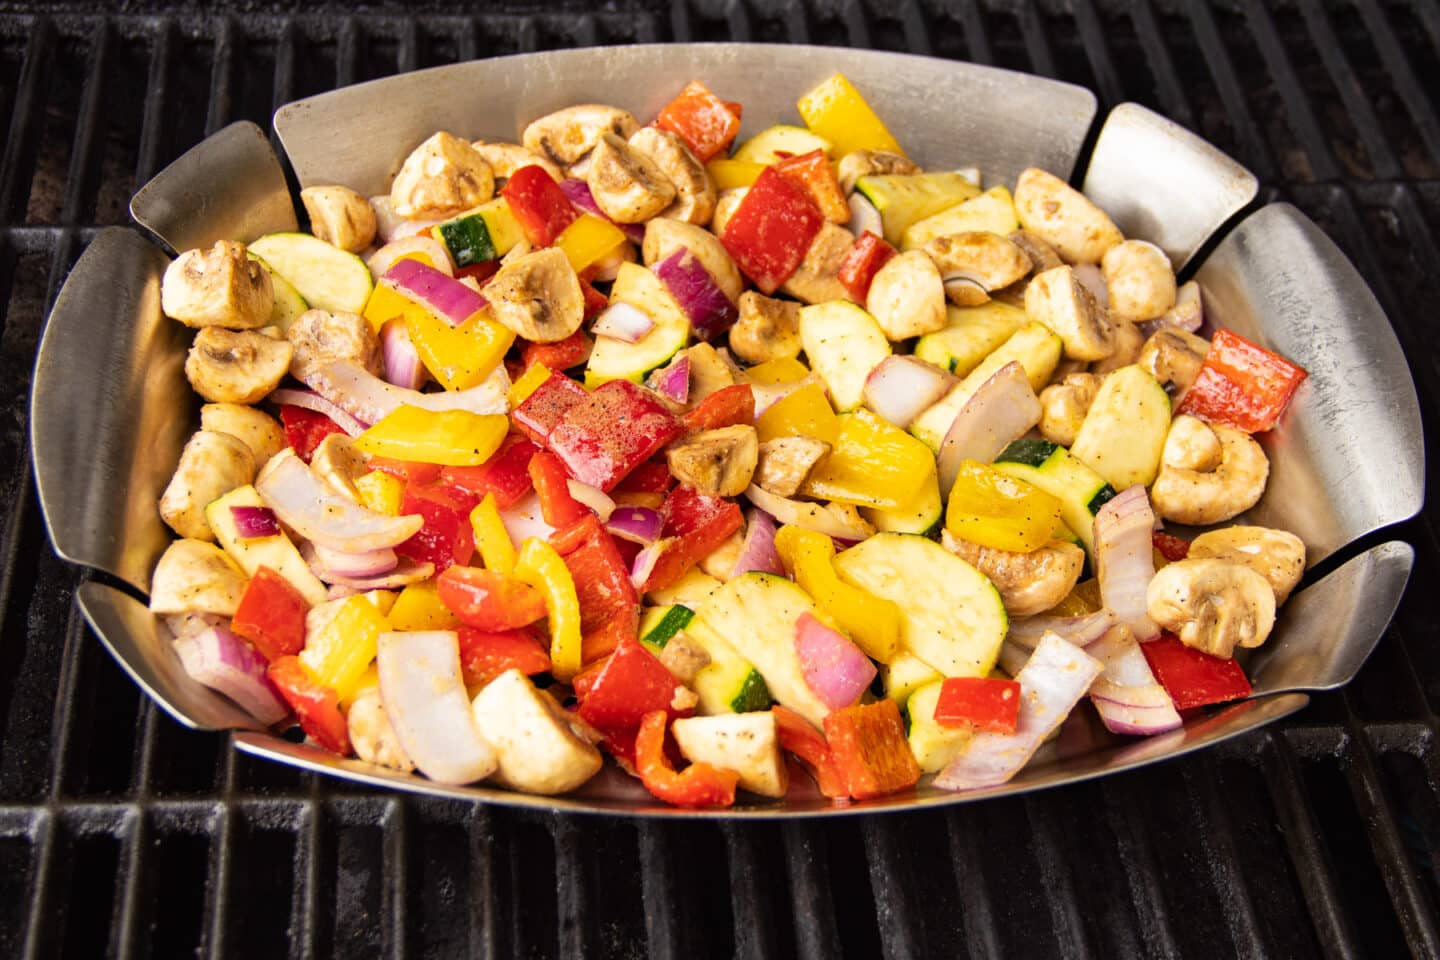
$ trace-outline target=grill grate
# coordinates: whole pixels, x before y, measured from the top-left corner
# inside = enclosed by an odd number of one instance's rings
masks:
[[[1440,754],[1434,746],[1440,688],[1437,600],[1413,589],[1374,656],[1352,687],[1253,737],[1133,775],[1008,801],[859,821],[742,826],[571,819],[376,792],[241,757],[221,737],[184,731],[145,701],[94,641],[69,601],[81,575],[50,552],[33,491],[25,437],[25,398],[45,310],[96,227],[124,223],[131,191],[205,134],[241,117],[266,125],[277,104],[333,86],[477,56],[595,43],[728,39],[882,47],[990,63],[1091,86],[1106,106],[1135,99],[1181,121],[1245,163],[1263,180],[1264,198],[1294,201],[1334,237],[1372,285],[1411,359],[1425,416],[1440,414],[1439,338],[1428,318],[1440,294],[1440,104],[1440,9],[1432,2],[1304,2],[1271,6],[1096,0],[1054,3],[822,0],[655,0],[583,13],[580,4],[505,4],[500,12],[458,17],[439,2],[416,14],[270,11],[218,15],[142,0],[111,16],[0,3],[0,117],[10,117],[0,165],[0,694],[0,956],[256,955],[806,957],[1057,955],[1079,957],[1440,954]],[[1433,511],[1402,531],[1417,547],[1416,583],[1433,583],[1439,552]]]

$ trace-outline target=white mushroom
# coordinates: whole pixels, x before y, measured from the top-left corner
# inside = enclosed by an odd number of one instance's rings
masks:
[[[714,233],[701,226],[662,216],[647,221],[642,249],[642,260],[646,266],[651,266],[665,259],[678,249],[688,250],[705,268],[720,288],[733,302],[739,300],[744,289],[744,281],[732,258]]]
[[[553,246],[530,253],[502,266],[485,289],[494,318],[520,336],[534,342],[553,342],[565,339],[579,329],[584,315],[584,299],[576,273],[563,251]]]
[[[1034,268],[1031,259],[1019,246],[998,234],[980,230],[936,237],[921,248],[935,263],[941,274],[946,296],[958,306],[977,306],[988,301],[992,293],[1023,279]]]
[[[494,195],[494,178],[490,167],[469,142],[440,130],[422,143],[408,156],[392,184],[390,198],[393,211],[400,217],[408,219],[438,218],[456,214],[488,201]]]
[[[911,250],[889,259],[875,274],[867,295],[866,307],[889,340],[896,341],[941,330],[946,324],[945,295],[940,272],[930,257],[920,250]]]
[[[1026,254],[1031,263],[1031,272],[1037,274],[1064,264],[1064,262],[1052,246],[1036,234],[1025,230],[1016,230],[1006,237]]]
[[[257,467],[261,466],[286,445],[283,429],[276,419],[253,407],[235,403],[212,403],[203,405],[200,412],[202,430],[229,434],[242,441],[250,449]]]
[[[535,688],[532,682],[517,669],[510,669],[491,681],[472,701],[472,716],[480,733],[495,749],[499,765],[493,779],[498,783],[525,792],[547,795],[564,793],[579,787],[599,771],[603,762],[597,747],[578,734],[566,714],[548,694]]]
[[[1152,504],[1163,519],[1189,525],[1204,525],[1228,520],[1253,506],[1263,494],[1268,477],[1268,461],[1261,446],[1246,433],[1220,424],[1207,424],[1194,417],[1182,414],[1176,417],[1167,436],[1157,477],[1151,489]]]
[[[1110,248],[1123,241],[1123,236],[1111,219],[1082,194],[1055,176],[1037,168],[1028,168],[1019,175],[1014,194],[1016,214],[1022,227],[1048,243],[1068,263],[1099,263]]]
[[[1142,346],[1136,361],[1163,385],[1174,385],[1177,400],[1186,392],[1197,377],[1211,344],[1203,338],[1181,329],[1166,328],[1156,331]]]
[[[1089,368],[1091,372],[1102,376],[1120,368],[1137,362],[1146,338],[1141,329],[1131,321],[1114,318],[1114,350],[1109,356],[1092,364]]]
[[[227,617],[234,616],[249,580],[238,564],[214,544],[194,539],[181,539],[171,543],[159,559],[151,581],[149,610],[157,614],[203,613]]]
[[[758,440],[755,428],[747,424],[739,424],[721,428],[696,432],[666,449],[666,458],[671,472],[681,484],[685,484],[705,495],[731,497],[738,496],[749,486],[757,466]]]
[[[274,303],[273,285],[268,271],[258,262],[249,258],[244,244],[231,241],[218,241],[207,250],[195,249],[184,252],[167,267],[162,279],[161,302],[163,313],[188,326],[197,328],[220,326],[241,329],[259,328],[269,323]]]
[[[849,152],[839,160],[837,174],[840,188],[847,195],[854,190],[856,182],[861,176],[880,175],[908,175],[921,173],[921,168],[907,158],[899,154],[887,151],[863,149]]]
[[[687,404],[692,408],[714,392],[735,384],[736,380],[732,364],[711,345],[701,342],[688,348],[682,353],[689,358],[691,370],[690,375],[690,390]]]
[[[357,503],[362,499],[354,481],[369,471],[367,458],[355,445],[350,437],[342,433],[332,433],[324,438],[311,455],[310,470],[332,491]]]
[[[739,297],[738,319],[729,332],[729,347],[738,357],[748,363],[757,364],[772,360],[798,357],[801,350],[799,327],[800,305],[791,301],[769,298],[756,291],[747,291]]]
[[[854,235],[844,228],[826,221],[817,233],[801,263],[779,288],[779,292],[811,305],[837,300],[854,299],[837,275],[854,241]]]
[[[746,713],[680,718],[673,723],[671,729],[682,754],[692,762],[705,763],[738,773],[740,789],[766,797],[784,797],[788,788],[788,769],[780,748],[777,723],[772,711],[757,711]]]
[[[294,347],[289,369],[292,376],[304,383],[315,368],[328,363],[341,360],[352,361],[370,373],[379,376],[383,371],[383,356],[380,342],[370,322],[358,314],[309,309],[292,323],[285,335]]]
[[[176,469],[159,502],[159,511],[164,521],[182,537],[211,541],[216,538],[205,516],[205,506],[234,489],[251,483],[256,475],[257,465],[251,450],[244,442],[229,434],[202,430],[191,436],[183,449]]]
[[[717,194],[714,183],[704,165],[695,157],[686,144],[677,134],[654,127],[642,127],[628,139],[629,146],[647,156],[675,188],[675,199],[659,216],[698,225],[707,224],[713,216]]]
[[[508,179],[518,170],[526,166],[539,166],[558,183],[564,176],[560,169],[547,157],[538,152],[517,144],[503,143],[490,143],[480,140],[472,141],[472,147],[486,162],[490,167],[494,177]]]
[[[377,215],[368,200],[345,186],[333,185],[307,188],[301,191],[301,199],[310,220],[312,233],[320,239],[348,252],[360,252],[369,247],[377,234]]]
[[[1061,338],[1066,356],[1079,360],[1102,360],[1115,350],[1115,331],[1113,321],[1067,265],[1043,272],[1032,278],[1025,291],[1025,310],[1030,319],[1042,323]]]
[[[700,670],[711,663],[711,658],[707,650],[692,639],[682,629],[667,641],[659,658],[661,662],[681,683],[691,686]]]
[[[1273,589],[1277,606],[1284,603],[1303,575],[1306,563],[1306,548],[1300,538],[1286,531],[1256,526],[1239,525],[1205,532],[1191,541],[1188,559],[1217,559],[1245,566],[1264,577]]]
[[[737,188],[723,191],[718,194],[715,211],[710,224],[710,230],[718,237],[723,235],[730,219],[748,192],[748,188]]]
[[[1097,394],[1101,380],[1099,376],[1082,372],[1067,374],[1059,381],[1045,388],[1039,395],[1042,411],[1039,429],[1045,439],[1067,448],[1073,444],[1087,413]]]
[[[233,331],[218,327],[206,327],[197,334],[187,357],[184,373],[198,395],[211,402],[250,404],[257,402],[275,389],[288,371],[294,349],[290,342],[253,331]]]
[[[406,773],[414,770],[414,764],[404,749],[386,713],[377,685],[363,690],[351,704],[346,714],[347,731],[356,755],[362,760]]]
[[[1174,307],[1176,299],[1176,280],[1169,258],[1159,247],[1145,241],[1132,239],[1124,241],[1112,247],[1104,254],[1101,264],[1109,297],[1109,309],[1115,316],[1138,321],[1160,316]]]
[[[1147,613],[1161,628],[1174,634],[1185,644],[1213,656],[1226,658],[1231,657],[1236,646],[1247,648],[1259,646],[1267,639],[1274,625],[1276,604],[1274,592],[1266,579],[1247,566],[1218,559],[1188,559],[1166,565],[1158,571],[1147,589]]]
[[[1074,587],[1083,569],[1085,557],[1085,550],[1071,543],[1055,539],[1030,553],[1016,552],[981,546],[954,536],[948,529],[942,531],[943,546],[976,568],[992,582],[1000,595],[1008,615],[1016,617],[1030,616],[1050,609],[1059,603]]]
[[[522,136],[522,142],[527,149],[547,157],[558,166],[565,168],[577,163],[594,149],[605,132],[627,140],[641,126],[632,114],[618,108],[594,104],[584,104],[569,107],[541,117],[527,126]]]
[[[585,176],[595,202],[610,219],[620,223],[640,223],[665,211],[676,197],[676,188],[650,157],[629,145],[625,140],[611,133],[603,133],[593,152]]]
[[[771,439],[759,445],[754,484],[781,497],[793,497],[798,493],[814,466],[830,452],[830,443],[811,437],[794,436]]]

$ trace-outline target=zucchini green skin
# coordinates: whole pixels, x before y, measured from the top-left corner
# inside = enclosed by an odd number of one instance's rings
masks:
[[[499,255],[484,218],[478,212],[436,225],[433,229],[434,235],[447,248],[457,268],[496,260]]]
[[[291,285],[302,299],[312,307],[333,312],[362,313],[373,288],[373,278],[365,262],[355,255],[339,249],[309,234],[286,232],[264,235],[249,245],[249,249],[274,273],[278,274]]]
[[[1116,491],[1100,475],[1073,456],[1063,447],[1049,441],[1036,439],[1020,439],[1009,444],[993,463],[996,469],[1038,487],[1060,500],[1063,520],[1068,528],[1077,536],[1093,561],[1094,547],[1093,521],[1100,508],[1116,495]]]
[[[656,608],[647,615],[648,623],[642,623],[640,641],[658,650],[663,650],[668,641],[689,624],[694,616],[694,611],[680,603],[666,608]]]

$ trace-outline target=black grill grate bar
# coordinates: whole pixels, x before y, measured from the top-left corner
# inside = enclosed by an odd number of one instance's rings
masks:
[[[827,857],[817,829],[805,823],[787,823],[782,826],[785,856],[790,882],[791,904],[798,955],[803,960],[825,960],[841,955]]]
[[[275,58],[272,89],[272,112],[294,98],[295,77],[296,31],[293,19],[286,17],[275,41]],[[262,125],[268,129],[269,124]]]
[[[136,955],[142,942],[139,918],[142,907],[142,879],[147,873],[148,852],[150,848],[150,827],[147,817],[138,814],[128,818],[127,828],[121,834],[121,849],[117,872],[120,882],[117,892],[110,932],[110,955],[125,960]]]
[[[905,0],[901,8],[901,20],[908,52],[923,55],[933,55],[933,46],[931,40],[931,29],[921,0]]]
[[[726,20],[729,37],[732,41],[741,42],[751,41],[753,33],[748,5],[741,0],[733,0],[727,5],[726,14]]]
[[[383,820],[384,834],[382,857],[382,867],[386,881],[382,889],[382,940],[388,956],[401,960],[409,954],[407,894],[410,886],[408,814],[406,805],[401,798],[392,798]],[[490,850],[479,847],[472,834],[472,857],[489,854]]]
[[[845,0],[842,6],[842,15],[846,30],[848,44],[857,47],[868,48],[872,46],[872,37],[870,27],[870,19],[863,6],[862,0]]]
[[[290,955],[297,957],[314,957],[323,952],[319,949],[321,902],[321,882],[320,871],[325,809],[320,800],[320,787],[317,778],[311,778],[311,802],[302,807],[301,815],[295,827],[295,843],[293,855],[292,920],[290,927]]]
[[[1383,179],[1393,179],[1401,174],[1400,164],[1379,122],[1368,96],[1363,92],[1329,20],[1322,9],[1314,2],[1302,2],[1299,7],[1316,49],[1339,94],[1351,121],[1359,134],[1374,176]]]
[[[728,823],[721,827],[725,840],[730,876],[730,896],[732,924],[735,933],[734,956],[746,960],[762,960],[780,955],[773,933],[775,926],[770,897],[762,879],[763,868],[759,861],[759,844],[770,835],[767,830],[763,836],[752,825]]]
[[[340,19],[336,29],[336,62],[335,85],[341,87],[353,84],[357,81],[356,68],[359,56],[360,30],[356,20],[352,15]]]
[[[472,956],[494,959],[503,956],[499,942],[498,902],[500,894],[495,879],[494,865],[496,861],[495,824],[490,811],[480,808],[471,813],[467,824],[470,847],[470,951]]]
[[[1153,6],[1148,0],[1136,0],[1129,8],[1135,31],[1155,83],[1162,108],[1173,119],[1192,130],[1198,129],[1190,100],[1186,96],[1172,57],[1155,17]]]
[[[638,827],[639,860],[644,866],[641,884],[649,956],[655,960],[687,960],[693,953],[683,944],[685,924],[676,909],[672,892],[675,888],[677,871],[672,859],[672,844],[668,826],[658,821],[646,821]]]
[[[202,947],[209,956],[222,957],[227,955],[229,938],[229,915],[231,904],[230,890],[233,876],[233,865],[237,828],[236,824],[237,812],[231,804],[225,802],[215,810],[210,836],[204,917],[208,920],[202,935]]]
[[[417,68],[419,60],[419,51],[418,26],[414,18],[406,18],[401,24],[398,38],[397,61],[397,72],[404,73],[413,71]]]
[[[137,186],[146,183],[160,168],[161,143],[168,93],[171,83],[174,36],[174,28],[170,19],[156,19],[151,42],[151,55],[146,87],[147,91],[138,148],[134,182]]]
[[[1218,775],[1213,757],[1206,755],[1182,769],[1198,822],[1202,825],[1200,841],[1207,854],[1208,864],[1219,903],[1219,909],[1233,942],[1235,957],[1263,957],[1267,955],[1253,903],[1240,868],[1240,857],[1230,816],[1217,786]]]
[[[866,818],[861,827],[878,925],[885,956],[897,960],[927,956],[922,925],[924,913],[915,902],[915,882],[902,841],[901,825],[881,818]]]
[[[101,20],[93,27],[90,54],[91,67],[84,84],[77,120],[77,132],[72,146],[68,181],[60,219],[62,226],[71,227],[81,219],[86,195],[92,192],[91,186],[98,174],[100,129],[104,99],[106,65],[109,54],[111,32],[107,21]]]
[[[50,926],[45,921],[50,912],[50,901],[57,891],[50,878],[54,864],[55,830],[55,818],[48,811],[42,810],[37,813],[32,829],[31,854],[32,870],[24,944],[22,956],[29,960],[47,955],[50,951]]]
[[[210,90],[205,127],[206,136],[214,134],[228,123],[233,108],[232,99],[232,83],[236,41],[234,21],[227,15],[218,20],[214,33],[214,44]]]
[[[82,771],[69,770],[70,765],[84,765],[87,751],[81,750],[76,742],[81,724],[77,687],[80,679],[82,654],[92,640],[76,609],[72,605],[67,620],[52,725],[53,732],[49,789],[48,793],[52,806],[65,794],[68,779],[77,779]]]
[[[1065,852],[1066,845],[1056,824],[1052,805],[1035,795],[1025,797],[1024,807],[1035,841],[1031,846],[1035,856],[1056,936],[1059,955],[1067,960],[1084,960],[1094,954],[1079,912],[1079,904]]]
[[[1124,90],[1114,66],[1114,62],[1105,33],[1091,0],[1076,0],[1074,11],[1075,22],[1094,78],[1099,90],[1102,103],[1117,104],[1125,100]]]
[[[574,818],[556,816],[549,827],[555,846],[559,955],[565,957],[583,957],[591,954],[595,939],[592,927],[591,890],[592,875],[590,869],[593,858],[586,855],[585,844],[580,835],[580,828]]]
[[[1286,119],[1304,146],[1311,169],[1316,179],[1324,181],[1339,178],[1340,168],[1333,150],[1320,127],[1310,99],[1304,92],[1285,47],[1278,36],[1273,19],[1265,5],[1253,4],[1246,7],[1248,23],[1286,107]]]
[[[1275,180],[1275,166],[1250,114],[1243,89],[1209,7],[1201,3],[1187,7],[1196,40],[1204,56],[1229,119],[1230,130],[1239,145],[1241,153],[1240,159],[1261,181],[1268,182]]]
[[[977,819],[973,810],[954,809],[946,812],[951,859],[955,866],[955,873],[962,913],[968,956],[974,960],[1003,957],[999,942],[995,912],[980,866],[980,843],[976,835]]]
[[[966,45],[971,61],[985,65],[993,65],[996,60],[980,4],[968,3],[963,6],[963,20]]]
[[[1144,940],[1145,956],[1153,958],[1174,958],[1180,955],[1169,918],[1169,912],[1159,885],[1151,881],[1160,874],[1146,824],[1133,814],[1142,806],[1131,783],[1107,779],[1100,787],[1104,802],[1106,822],[1116,839],[1121,865]]]
[[[1033,72],[1046,77],[1058,77],[1055,61],[1038,5],[1032,4],[1022,4],[1016,13],[1024,40],[1025,47]]]
[[[1426,87],[1419,81],[1386,16],[1374,0],[1357,0],[1356,4],[1374,42],[1380,57],[1395,82],[1395,92],[1405,105],[1431,157],[1440,163],[1440,122],[1434,105],[1425,93]],[[1421,4],[1421,15],[1431,19],[1431,27],[1440,27],[1440,14],[1434,4]],[[1440,49],[1440,35],[1432,30],[1432,41]]]
[[[54,44],[54,30],[48,18],[38,17],[31,21],[3,157],[0,161],[0,225],[24,221],[24,205],[30,182],[30,172],[34,164],[44,113],[43,105],[48,84],[45,76]]]

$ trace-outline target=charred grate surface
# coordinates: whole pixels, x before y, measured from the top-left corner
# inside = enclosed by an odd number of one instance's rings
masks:
[[[242,117],[267,126],[273,107],[296,97],[417,67],[536,49],[605,43],[730,39],[879,47],[994,64],[1090,86],[1108,106],[1134,99],[1184,123],[1255,170],[1269,199],[1290,199],[1314,218],[1357,264],[1386,309],[1410,358],[1427,420],[1440,416],[1440,338],[1431,319],[1440,294],[1440,10],[1432,1],[1181,5],[1159,0],[1011,3],[697,0],[589,5],[501,3],[479,16],[470,5],[423,4],[418,13],[274,3],[216,16],[193,5],[140,0],[101,16],[74,4],[0,4],[0,280],[0,956],[568,956],[744,957],[1440,955],[1440,755],[1434,743],[1440,699],[1440,603],[1424,587],[1437,577],[1436,510],[1401,531],[1418,549],[1414,588],[1356,684],[1267,731],[1203,755],[1098,783],[940,812],[831,823],[737,826],[559,818],[374,792],[240,757],[222,737],[187,732],[156,711],[103,653],[69,602],[81,575],[52,555],[35,502],[26,442],[26,395],[43,318],[65,275],[98,227],[126,223],[130,192],[204,135]]]

